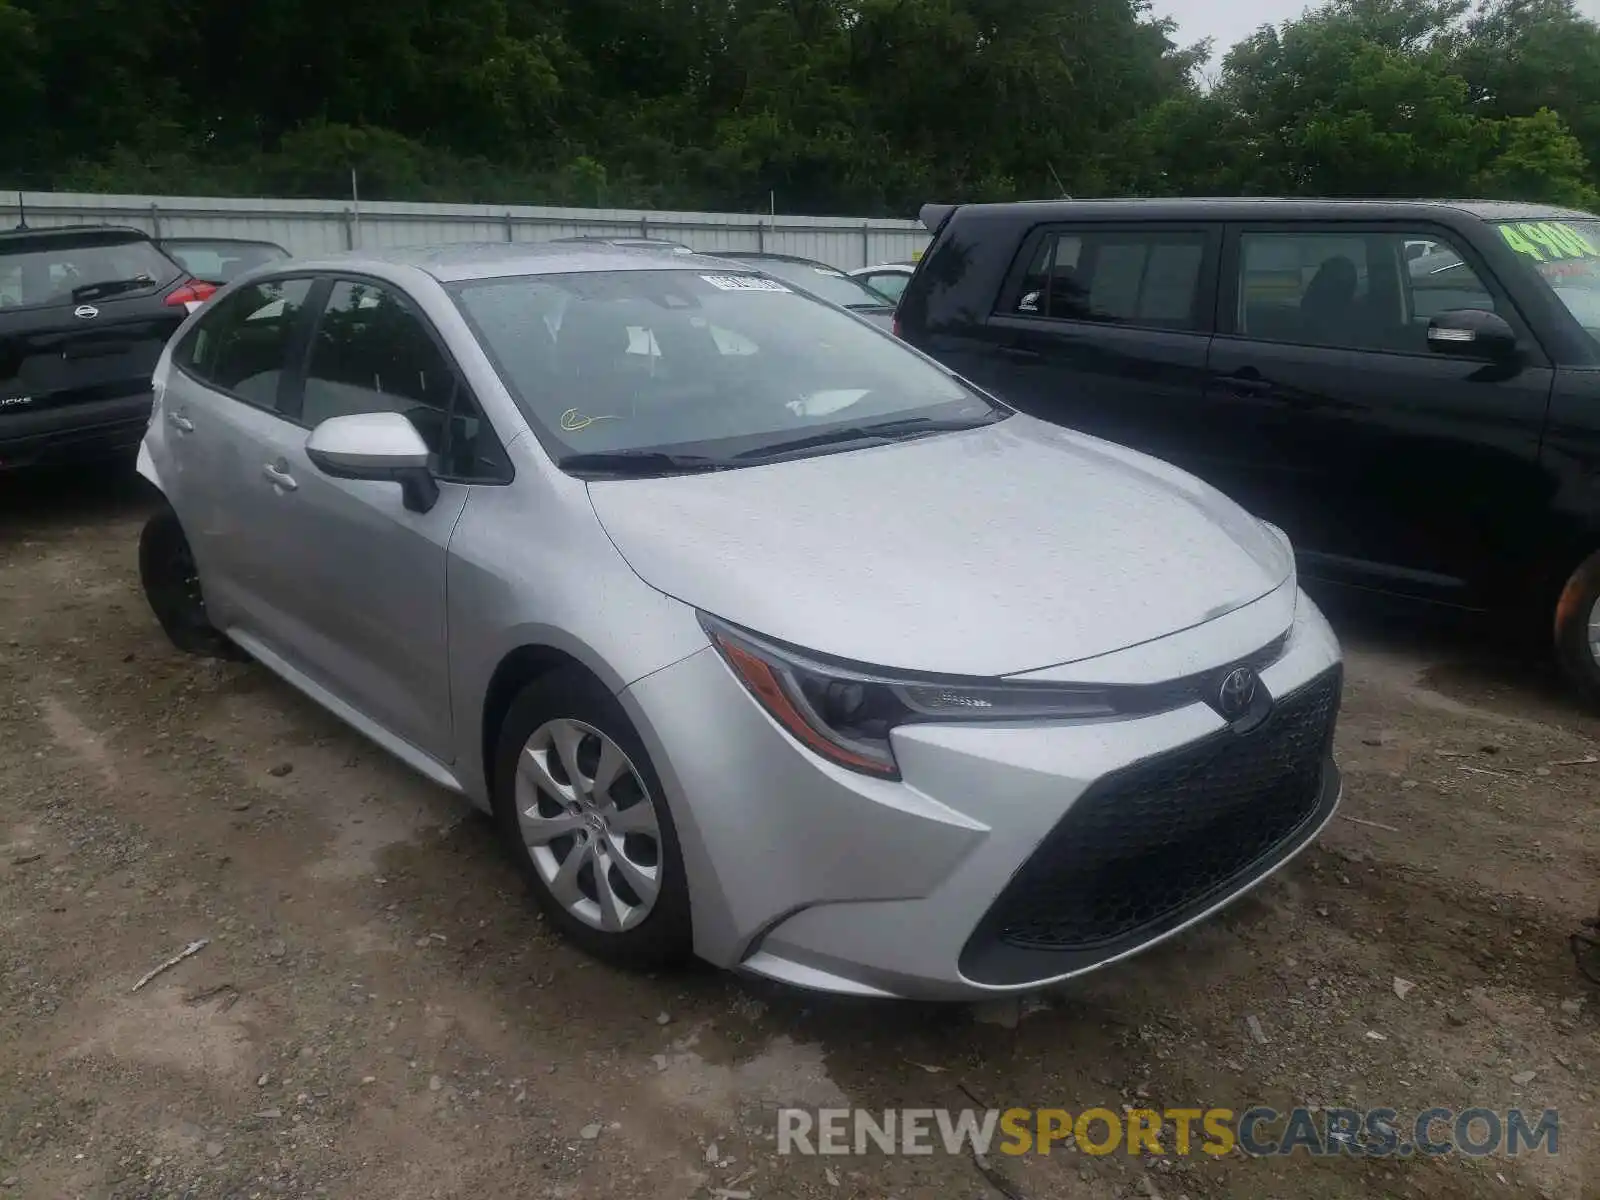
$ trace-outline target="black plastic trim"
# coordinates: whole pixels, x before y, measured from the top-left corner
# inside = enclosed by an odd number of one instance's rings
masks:
[[[1001,986],[1015,986],[1062,976],[1120,957],[1169,934],[1213,906],[1265,877],[1306,845],[1337,807],[1342,778],[1332,756],[1332,734],[1336,725],[1343,684],[1342,667],[1335,666],[1275,702],[1273,715],[1332,682],[1334,697],[1320,751],[1322,765],[1317,791],[1301,819],[1267,849],[1235,868],[1222,879],[1149,922],[1109,939],[1060,948],[1023,945],[1007,939],[1005,931],[1021,894],[1053,854],[1072,842],[1084,801],[1113,793],[1135,774],[1203,757],[1239,738],[1253,739],[1272,735],[1273,717],[1242,730],[1232,727],[1150,759],[1143,760],[1099,780],[1077,801],[1006,885],[969,937],[958,960],[961,973],[973,982]]]

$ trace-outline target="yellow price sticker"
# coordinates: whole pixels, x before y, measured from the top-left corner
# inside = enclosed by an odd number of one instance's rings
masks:
[[[1514,224],[1503,224],[1498,227],[1502,238],[1512,250],[1541,262],[1559,259],[1600,257],[1600,247],[1596,247],[1583,232],[1568,224],[1559,222],[1523,222]]]

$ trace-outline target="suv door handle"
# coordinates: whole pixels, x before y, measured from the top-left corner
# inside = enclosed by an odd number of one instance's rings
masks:
[[[1040,351],[1020,346],[1003,346],[999,347],[999,354],[1016,362],[1027,364],[1036,364],[1044,361],[1044,356]]]
[[[195,425],[186,417],[176,412],[169,412],[167,416],[168,423],[175,429],[182,433],[192,433]]]
[[[273,485],[286,491],[295,491],[298,487],[298,483],[286,467],[270,463],[263,466],[263,474]]]
[[[1272,391],[1274,386],[1271,381],[1256,375],[1229,375],[1221,377],[1220,382],[1231,391],[1241,395],[1263,395]]]

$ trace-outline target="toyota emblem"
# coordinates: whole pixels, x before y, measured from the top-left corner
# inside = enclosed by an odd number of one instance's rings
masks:
[[[1259,677],[1252,668],[1240,666],[1231,671],[1223,678],[1217,693],[1217,707],[1222,716],[1230,720],[1235,720],[1245,715],[1255,700],[1259,685]]]
[[[91,319],[99,316],[99,309],[93,305],[85,304],[77,307],[74,311],[74,316],[81,319]]]

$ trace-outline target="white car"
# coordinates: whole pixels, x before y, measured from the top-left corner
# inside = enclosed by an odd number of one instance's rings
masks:
[[[652,969],[688,955],[793,985],[865,996],[961,999],[1032,989],[1112,963],[1171,936],[1246,892],[1308,845],[1333,814],[1341,789],[1331,745],[1342,680],[1338,642],[1298,583],[1289,541],[1215,490],[1165,463],[1012,411],[873,324],[749,267],[701,257],[572,244],[390,250],[276,264],[242,276],[190,316],[160,359],[139,470],[166,498],[141,537],[140,568],[152,610],[179,648],[251,656],[439,785],[490,812],[554,927],[597,956]]]
[[[897,303],[916,269],[916,263],[902,262],[853,269],[847,273]]]

